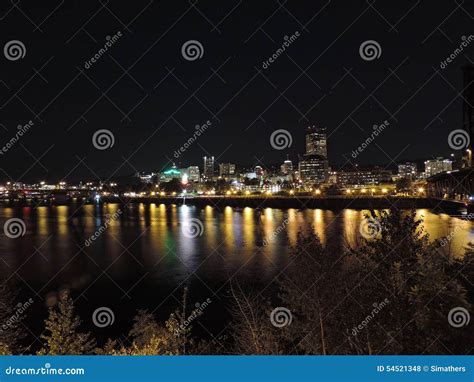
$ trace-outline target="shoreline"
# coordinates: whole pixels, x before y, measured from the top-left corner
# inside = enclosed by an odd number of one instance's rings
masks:
[[[123,204],[134,203],[176,205],[190,205],[198,207],[204,207],[209,206],[219,208],[231,207],[242,208],[248,207],[257,209],[266,208],[288,209],[286,208],[339,210],[349,208],[357,210],[376,209],[385,209],[393,207],[401,209],[416,209],[427,208],[450,214],[459,214],[463,211],[472,213],[473,207],[460,202],[430,198],[404,197],[343,197],[339,196],[329,197],[318,197],[304,196],[282,197],[278,196],[262,197],[245,196],[239,197],[218,196],[204,197],[133,197],[104,197],[98,202],[90,198],[60,200],[0,200],[0,205],[23,206],[34,206],[92,204],[114,203]]]

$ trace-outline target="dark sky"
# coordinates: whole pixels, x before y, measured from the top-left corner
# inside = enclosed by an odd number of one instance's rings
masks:
[[[443,70],[439,66],[472,31],[474,8],[472,1],[263,1],[64,1],[2,1],[0,12],[1,48],[11,40],[20,40],[26,47],[26,57],[13,62],[0,55],[0,147],[15,136],[17,125],[33,120],[34,126],[0,158],[0,179],[28,181],[66,179],[71,180],[104,178],[137,170],[158,171],[173,159],[173,152],[192,136],[196,125],[211,121],[213,125],[180,157],[181,165],[202,164],[202,155],[215,155],[219,160],[243,164],[280,163],[289,154],[294,161],[304,150],[304,130],[309,125],[327,126],[330,164],[336,167],[352,160],[350,153],[371,134],[373,125],[388,120],[391,125],[356,160],[361,163],[392,164],[401,160],[430,158],[451,153],[446,137],[450,131],[461,127],[462,85],[461,66],[474,59],[473,43]],[[114,147],[99,151],[92,145],[92,136],[99,129],[109,129],[115,137]],[[287,150],[275,150],[270,144],[270,136],[277,128],[289,131],[294,142]],[[381,46],[380,58],[370,61],[362,60],[358,49],[365,40],[376,40]],[[184,60],[181,45],[190,40],[198,40],[204,48],[202,57],[193,61]],[[84,64],[119,30],[123,34],[94,65],[85,70]],[[301,35],[265,70],[261,65],[297,30]]]

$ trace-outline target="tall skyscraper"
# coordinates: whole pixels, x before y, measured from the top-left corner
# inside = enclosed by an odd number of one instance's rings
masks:
[[[313,154],[321,156],[327,158],[327,145],[326,128],[319,127],[313,126],[307,127],[306,140],[306,155],[313,155]]]
[[[213,178],[215,174],[215,161],[214,156],[204,156],[203,158],[204,164],[203,171],[203,175],[207,178]]]
[[[287,158],[281,166],[280,165],[281,173],[284,175],[288,175],[292,173],[293,171],[293,164],[291,160],[287,157]]]
[[[324,128],[313,126],[307,127],[306,140],[306,153],[303,158],[299,163],[299,171],[301,179],[306,185],[320,184],[326,182],[328,175],[327,144],[326,129]]]

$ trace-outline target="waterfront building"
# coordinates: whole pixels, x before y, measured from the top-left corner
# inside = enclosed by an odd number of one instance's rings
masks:
[[[281,174],[286,175],[290,175],[293,171],[293,165],[292,161],[287,158],[280,167]]]
[[[439,157],[435,159],[431,159],[424,162],[425,168],[425,177],[428,178],[437,174],[445,172],[452,171],[452,160],[448,159],[444,159],[441,157]]]
[[[198,166],[189,166],[187,169],[188,180],[192,182],[199,182],[200,180],[200,171]]]
[[[203,170],[203,174],[207,179],[211,179],[214,177],[215,173],[215,160],[214,156],[204,156],[203,159],[203,165],[204,163]]]
[[[326,129],[314,126],[312,126],[307,128],[306,139],[306,153],[303,158],[299,163],[299,175],[301,180],[305,185],[309,185],[325,183],[327,180],[328,174],[327,145]]]
[[[386,184],[392,182],[392,172],[393,171],[377,167],[369,169],[360,169],[345,171],[337,171],[337,183],[341,186],[360,186]]]
[[[229,163],[220,163],[219,166],[219,176],[222,177],[231,177],[235,176],[236,166],[235,164]]]
[[[399,178],[410,179],[415,179],[417,175],[417,167],[416,163],[408,162],[397,165],[399,166],[398,167],[398,174]]]
[[[310,155],[305,155],[303,160],[299,162],[299,173],[304,184],[309,185],[318,184],[322,184],[327,180],[328,168],[328,161],[323,157],[319,155],[313,154],[308,154]]]
[[[182,175],[182,174],[181,170],[177,168],[175,164],[173,163],[172,167],[160,173],[160,182],[167,182],[173,179],[181,179]]]

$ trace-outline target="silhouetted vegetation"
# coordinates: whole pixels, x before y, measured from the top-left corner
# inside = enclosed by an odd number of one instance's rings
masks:
[[[422,220],[416,218],[415,213],[393,210],[366,216],[377,223],[377,233],[368,239],[361,238],[356,248],[348,247],[342,252],[323,246],[314,232],[300,232],[296,246],[292,249],[292,262],[278,280],[279,295],[269,292],[260,293],[250,291],[247,284],[232,280],[229,285],[229,302],[232,321],[223,340],[197,341],[191,324],[202,312],[187,308],[187,289],[183,294],[182,302],[164,323],[159,323],[153,314],[144,310],[138,310],[126,339],[109,339],[102,347],[97,347],[91,333],[81,330],[81,319],[75,314],[73,301],[68,292],[61,292],[57,305],[50,308],[41,339],[43,344],[38,354],[182,355],[189,354],[469,354],[474,338],[469,326],[455,327],[449,323],[448,316],[453,307],[470,310],[474,294],[472,282],[474,278],[474,245],[469,245],[463,258],[457,260],[440,243],[447,239],[432,241],[424,231]],[[9,320],[16,307],[15,296],[5,282],[0,289],[0,320],[10,323],[7,329],[0,331],[0,354],[32,353],[32,348],[23,348],[25,333],[20,320]],[[282,307],[290,312],[286,323],[276,324],[273,315],[276,307]]]

